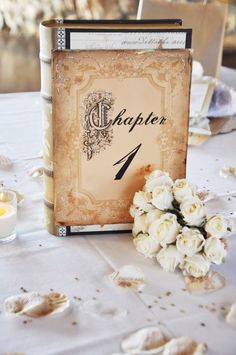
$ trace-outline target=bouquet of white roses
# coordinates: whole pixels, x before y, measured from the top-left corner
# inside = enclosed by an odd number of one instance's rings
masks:
[[[195,186],[185,179],[178,179],[173,182],[168,173],[159,170],[155,170],[148,175],[143,190],[135,193],[132,206],[130,208],[130,213],[134,219],[133,231],[134,241],[134,245],[139,252],[150,258],[155,257],[164,270],[172,272],[178,267],[183,270],[183,273],[196,277],[203,277],[208,273],[211,263],[220,264],[224,261],[227,253],[225,240],[223,238],[229,229],[227,221],[220,215],[207,216],[205,209],[204,204],[197,195]]]

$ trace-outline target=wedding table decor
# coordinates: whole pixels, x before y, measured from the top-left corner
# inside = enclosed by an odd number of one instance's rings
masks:
[[[227,240],[228,254],[225,263],[219,266],[213,265],[212,270],[218,272],[224,279],[225,284],[223,288],[209,294],[199,295],[189,293],[180,272],[168,273],[162,270],[154,259],[146,259],[135,250],[131,233],[98,234],[64,238],[53,237],[44,229],[43,206],[43,184],[41,171],[42,163],[42,130],[40,108],[41,104],[40,93],[0,94],[0,114],[1,118],[0,147],[1,155],[10,159],[11,164],[0,169],[1,183],[7,188],[17,191],[19,198],[18,208],[17,237],[13,242],[0,245],[0,354],[15,353],[29,355],[77,354],[100,355],[122,353],[128,341],[122,343],[132,332],[145,327],[158,327],[167,338],[189,337],[199,343],[207,345],[209,354],[223,355],[234,355],[236,350],[235,329],[229,323],[233,324],[234,311],[231,307],[236,301],[235,255],[236,251],[235,235],[230,236]],[[220,175],[222,168],[235,166],[234,154],[236,138],[236,131],[227,134],[214,136],[200,147],[189,147],[187,161],[187,178],[201,189],[210,190],[212,194],[232,194],[208,202],[212,212],[222,212],[229,216],[236,211],[235,184],[235,177],[227,175],[227,179]],[[60,317],[46,316],[37,318],[24,315],[7,317],[4,302],[12,296],[33,293],[43,297],[52,293],[53,300],[61,295],[65,295],[70,302],[70,312],[62,312]],[[129,264],[137,274],[142,288],[117,286],[115,273],[126,271]]]

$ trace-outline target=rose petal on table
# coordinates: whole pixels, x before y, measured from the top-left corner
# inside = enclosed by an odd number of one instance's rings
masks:
[[[15,295],[10,297],[5,300],[4,305],[6,315],[15,315],[13,316],[22,315],[26,315],[32,318],[37,318],[45,316],[52,316],[65,315],[69,310],[71,305],[69,300],[66,295],[62,294],[63,293],[52,292],[45,295],[41,295],[37,292],[26,292],[26,293]]]
[[[236,330],[236,302],[233,304],[232,304],[228,313],[226,316],[226,322],[232,327]]]
[[[161,330],[157,327],[146,327],[135,331],[130,334],[123,339],[121,343],[121,348],[125,353],[132,354],[158,354],[163,351],[164,346],[167,341]]]
[[[0,168],[5,169],[10,168],[13,164],[13,163],[12,159],[4,155],[1,155],[0,153]]]
[[[142,289],[145,285],[145,278],[143,273],[141,269],[140,268],[133,265],[125,265],[108,276],[108,279],[112,284],[121,288],[130,288],[134,289],[138,291]]]
[[[37,166],[32,168],[28,171],[28,175],[35,179],[43,176],[43,171],[44,173],[43,167],[39,166]]]
[[[224,168],[220,169],[219,174],[220,176],[225,178],[232,177],[236,177],[236,167],[222,167]]]
[[[184,336],[183,337],[172,339],[164,345],[164,350],[162,354],[163,355],[184,355],[182,354],[189,355],[200,355],[207,354],[208,350],[207,344],[199,343],[188,337]]]
[[[222,289],[225,285],[225,278],[221,275],[215,271],[209,271],[207,275],[203,277],[197,278],[188,275],[183,277],[186,285],[187,290],[192,294],[202,295],[217,291],[218,290]]]

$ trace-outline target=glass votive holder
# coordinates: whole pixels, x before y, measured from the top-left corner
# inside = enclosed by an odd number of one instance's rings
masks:
[[[2,189],[0,189],[0,243],[4,243],[9,242],[15,239],[16,235],[16,230],[17,210],[17,199],[16,195],[13,191]]]

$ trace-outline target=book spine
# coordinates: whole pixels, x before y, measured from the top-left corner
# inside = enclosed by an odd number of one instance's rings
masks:
[[[40,24],[40,57],[41,79],[42,114],[43,126],[43,152],[44,174],[44,194],[45,216],[46,227],[49,233],[56,235],[58,235],[58,229],[54,222],[54,189],[53,166],[53,139],[52,116],[52,102],[51,79],[51,52],[54,46],[54,36],[55,30]]]

